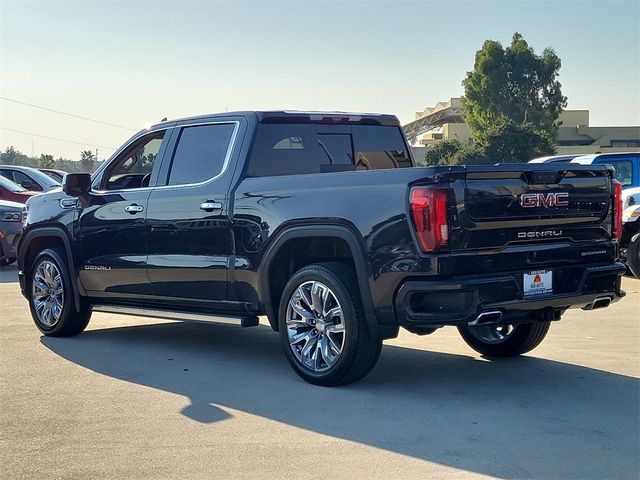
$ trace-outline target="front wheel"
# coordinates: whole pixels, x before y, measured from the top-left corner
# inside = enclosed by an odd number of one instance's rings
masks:
[[[82,332],[88,324],[91,314],[90,308],[82,302],[80,310],[76,308],[73,289],[74,285],[64,259],[64,253],[57,249],[45,249],[37,255],[30,269],[28,281],[28,295],[32,317],[38,329],[44,334],[48,336],[60,337],[76,335]]]
[[[350,383],[360,379],[370,372],[377,360],[381,351],[382,339],[372,337],[367,324],[361,302],[359,288],[352,269],[339,263],[325,263],[306,266],[294,274],[285,287],[279,307],[279,334],[287,359],[297,374],[309,383],[326,386],[335,386]]]
[[[461,326],[457,328],[465,342],[478,353],[491,357],[512,357],[526,353],[534,349],[543,341],[550,327],[550,321],[537,321],[530,323],[515,325],[471,326]]]

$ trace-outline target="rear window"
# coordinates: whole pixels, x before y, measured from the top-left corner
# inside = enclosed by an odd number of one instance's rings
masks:
[[[247,176],[256,177],[362,170],[372,170],[394,168],[403,168],[412,166],[405,142],[398,127],[386,126],[289,124],[260,124],[258,128],[248,167]]]

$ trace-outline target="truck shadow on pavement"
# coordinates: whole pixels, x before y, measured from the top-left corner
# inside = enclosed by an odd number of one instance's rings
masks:
[[[438,353],[386,345],[374,371],[360,383],[333,389],[307,385],[293,373],[283,356],[277,336],[266,326],[243,330],[231,327],[181,323],[88,330],[77,338],[41,338],[43,345],[70,361],[101,374],[188,397],[192,404],[180,412],[197,422],[212,423],[232,416],[224,407],[236,409],[307,430],[478,473],[507,478],[638,478],[640,382],[636,378],[533,357],[524,357],[493,362],[462,355]]]
[[[12,264],[7,266],[0,266],[0,283],[18,283],[17,275],[18,271],[16,265]]]

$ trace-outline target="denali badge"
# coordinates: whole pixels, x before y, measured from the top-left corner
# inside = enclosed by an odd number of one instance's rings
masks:
[[[89,270],[106,271],[110,271],[112,267],[108,266],[96,265],[85,265],[84,268],[84,270]]]
[[[520,200],[520,204],[523,208],[544,207],[546,208],[551,207],[568,207],[568,199],[569,195],[568,192],[561,192],[553,193],[546,193],[548,194],[540,193],[528,193],[519,195]]]
[[[518,232],[518,239],[526,239],[545,238],[562,236],[562,230],[546,230],[544,231],[528,231]]]

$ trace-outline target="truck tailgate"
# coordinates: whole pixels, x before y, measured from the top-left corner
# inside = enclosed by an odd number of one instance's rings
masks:
[[[489,166],[466,167],[463,179],[455,180],[456,204],[454,211],[456,220],[451,231],[452,273],[459,274],[532,268],[542,264],[570,264],[614,260],[616,254],[611,243],[612,215],[612,172],[604,166],[586,168],[567,164],[545,165],[518,164]]]

